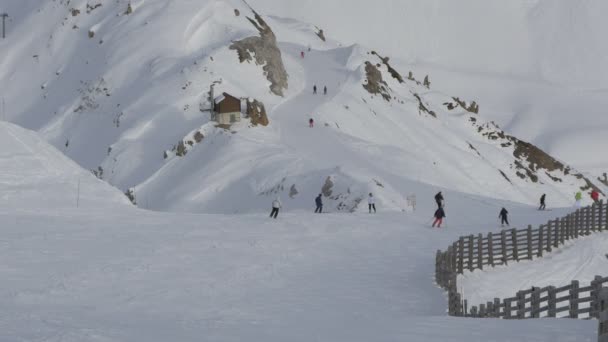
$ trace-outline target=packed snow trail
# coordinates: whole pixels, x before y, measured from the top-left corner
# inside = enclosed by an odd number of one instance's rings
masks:
[[[482,340],[505,341],[593,341],[596,322],[546,320],[519,322],[447,318],[445,293],[433,283],[435,251],[446,246],[460,235],[497,229],[487,224],[496,218],[491,203],[476,216],[456,215],[477,203],[467,196],[446,192],[446,201],[454,212],[448,229],[431,229],[424,223],[434,207],[432,197],[421,199],[416,213],[384,212],[382,207],[377,215],[314,214],[306,212],[281,213],[278,220],[268,219],[267,214],[241,215],[198,215],[147,212],[126,206],[124,196],[89,174],[83,174],[82,202],[79,209],[74,209],[74,184],[65,178],[83,171],[31,132],[12,126],[0,125],[0,129],[9,129],[10,134],[3,134],[2,147],[15,152],[0,174],[0,193],[4,194],[0,208],[0,279],[0,312],[9,314],[0,315],[0,341],[72,341],[76,342],[179,341],[362,341],[459,341]],[[550,213],[540,213],[532,208],[511,204],[513,217],[536,224],[548,220]],[[14,193],[14,185],[37,181],[37,192]],[[20,166],[27,167],[28,173],[18,173]]]
[[[1,275],[4,284],[0,291],[0,309],[11,314],[0,316],[0,340],[93,341],[241,341],[245,339],[260,341],[456,341],[475,340],[511,341],[593,341],[596,322],[543,320],[521,322],[448,318],[445,313],[446,303],[444,292],[433,284],[434,248],[447,244],[456,235],[448,230],[432,230],[412,223],[403,214],[354,215],[301,213],[281,215],[277,221],[270,221],[266,215],[229,216],[165,214],[119,209],[109,216],[106,212],[62,210],[47,214],[33,212],[18,214],[2,212]]]
[[[0,125],[0,130],[9,128],[10,134],[2,134],[2,149],[19,153],[1,152],[2,157],[0,224],[0,312],[9,314],[0,315],[0,341],[72,341],[76,342],[187,341],[352,341],[464,341],[477,340],[508,341],[594,341],[596,321],[531,320],[525,322],[447,318],[445,293],[433,282],[435,250],[444,248],[461,235],[496,230],[496,208],[507,204],[515,221],[536,224],[546,221],[553,214],[510,203],[482,202],[469,196],[445,191],[450,227],[446,229],[431,229],[426,223],[435,205],[431,195],[421,199],[415,213],[387,212],[381,206],[377,215],[359,214],[315,214],[308,212],[281,213],[278,220],[269,220],[267,213],[247,215],[202,215],[148,212],[125,205],[125,197],[119,192],[84,172],[32,132],[8,125]],[[82,175],[81,205],[75,210],[74,195],[73,175]],[[15,185],[33,183],[37,192],[14,192]],[[428,193],[428,186],[419,184],[417,190],[421,194]],[[475,215],[460,214],[473,207],[478,209]],[[28,172],[18,172],[24,166]]]
[[[332,157],[339,156],[345,160],[349,160],[353,153],[347,149],[346,144],[337,137],[338,133],[334,130],[325,128],[324,114],[319,108],[331,101],[332,97],[338,92],[349,76],[348,71],[336,61],[336,54],[341,52],[348,51],[348,49],[341,49],[324,51],[318,50],[307,51],[301,46],[289,44],[282,44],[282,51],[298,61],[305,79],[305,86],[300,92],[277,107],[272,114],[274,120],[273,124],[280,127],[280,139],[282,144],[312,159],[334,166],[341,164]],[[311,117],[315,121],[314,128],[309,128],[308,121]],[[323,86],[328,86],[328,94],[324,95]],[[305,51],[305,58],[300,57],[300,51]],[[317,93],[313,95],[313,88],[316,84]]]

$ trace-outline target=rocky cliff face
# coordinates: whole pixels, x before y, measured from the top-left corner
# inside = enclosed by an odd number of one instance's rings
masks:
[[[270,27],[257,12],[252,10],[254,14],[254,18],[246,17],[258,30],[260,35],[246,38],[232,43],[230,49],[237,51],[241,63],[254,61],[258,65],[263,65],[264,72],[268,80],[271,84],[270,89],[273,93],[279,96],[283,96],[284,92],[288,87],[288,75],[285,69],[280,49],[278,48],[275,34]]]

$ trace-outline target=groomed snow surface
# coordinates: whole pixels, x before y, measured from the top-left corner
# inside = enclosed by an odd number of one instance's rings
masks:
[[[528,222],[538,224],[563,211],[541,213],[527,206],[498,202],[456,193],[446,193],[448,221],[445,229],[431,229],[428,223],[434,204],[432,199],[420,196],[417,212],[385,212],[381,207],[378,214],[316,214],[298,211],[281,214],[278,220],[271,220],[263,213],[244,215],[202,215],[147,212],[125,204],[119,193],[93,177],[82,177],[85,189],[80,196],[106,192],[106,196],[85,201],[75,209],[73,186],[59,175],[44,176],[53,169],[69,174],[74,165],[53,148],[43,143],[35,134],[8,124],[2,124],[3,146],[17,152],[2,154],[3,170],[0,174],[0,193],[5,194],[0,212],[0,280],[0,341],[381,341],[594,341],[596,332],[596,321],[550,320],[508,321],[485,319],[460,319],[447,317],[445,293],[434,284],[434,251],[446,246],[460,235],[498,229],[495,215],[501,206],[508,205],[515,223]],[[31,206],[11,189],[33,179],[39,183]],[[24,165],[28,171],[21,176],[8,165]],[[425,186],[412,184],[412,189],[425,190]],[[41,203],[54,203],[49,209]]]

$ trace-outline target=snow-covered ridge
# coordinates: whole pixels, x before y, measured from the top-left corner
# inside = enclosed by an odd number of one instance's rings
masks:
[[[0,207],[2,211],[27,211],[54,210],[80,207],[89,209],[118,208],[128,206],[128,202],[122,193],[104,182],[97,179],[89,172],[83,170],[76,164],[33,132],[5,122],[0,122],[0,170]]]
[[[0,62],[0,80],[10,80],[13,87],[6,92],[6,119],[40,132],[46,139],[85,168],[97,171],[97,175],[123,191],[131,188],[139,206],[161,210],[209,212],[247,212],[265,209],[272,197],[284,197],[288,209],[308,209],[313,199],[330,181],[334,189],[325,196],[331,210],[356,211],[366,194],[373,191],[384,208],[404,211],[409,181],[425,182],[434,188],[445,188],[527,203],[535,202],[540,193],[548,193],[550,205],[570,205],[572,192],[589,187],[591,182],[571,174],[566,162],[560,170],[548,169],[518,151],[513,137],[495,140],[483,135],[484,107],[437,90],[432,77],[398,69],[389,58],[360,45],[345,46],[321,33],[316,26],[288,19],[260,16],[243,1],[144,1],[136,2],[120,1],[55,1],[42,3],[32,0],[10,7],[14,27],[0,47],[11,46],[9,56]],[[254,126],[246,119],[226,130],[214,126],[207,111],[210,94],[225,92],[242,99],[256,99],[265,105],[270,126]],[[317,122],[313,129],[306,127],[309,117]],[[312,95],[313,84],[319,88],[319,95]],[[327,85],[328,95],[321,94]]]

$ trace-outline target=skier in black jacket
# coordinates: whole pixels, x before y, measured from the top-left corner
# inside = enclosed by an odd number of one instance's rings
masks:
[[[500,212],[499,217],[501,220],[501,224],[504,228],[505,223],[508,227],[509,226],[508,215],[508,211],[503,207],[501,211]]]
[[[546,194],[543,194],[540,199],[540,206],[538,210],[545,210],[546,206],[545,204]]]
[[[437,204],[438,208],[442,208],[443,206],[444,199],[441,192],[438,192],[435,196],[435,200]]]
[[[323,207],[322,198],[322,194],[320,194],[315,198],[316,208],[315,213],[322,213]]]

